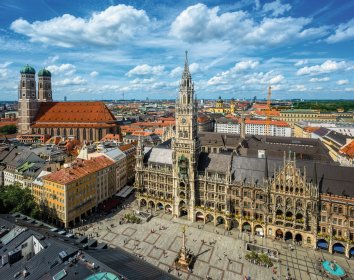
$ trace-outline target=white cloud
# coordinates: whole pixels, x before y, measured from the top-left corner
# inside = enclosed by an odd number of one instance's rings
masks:
[[[261,7],[260,0],[255,0],[255,10],[259,10]]]
[[[0,78],[6,78],[8,75],[8,70],[5,68],[0,68]]]
[[[252,26],[252,21],[247,20],[247,14],[242,11],[238,11],[230,13],[224,13],[218,16],[219,7],[215,7],[210,9],[204,4],[199,3],[195,5],[190,6],[179,14],[171,26],[171,35],[183,40],[192,42],[203,41],[211,39],[218,39],[224,37],[228,32],[232,32],[234,34],[239,30],[241,35],[243,33],[242,29],[248,29]]]
[[[276,18],[264,18],[260,21],[250,16],[247,12],[240,11],[220,13],[219,7],[209,8],[205,5],[200,3],[195,5],[190,6],[179,14],[171,25],[170,34],[179,39],[189,42],[203,42],[215,40],[220,40],[233,42],[236,45],[244,47],[247,44],[258,48],[261,46],[269,46],[283,44],[290,44],[302,40],[320,38],[328,34],[327,27],[310,28],[306,29],[306,26],[310,24],[312,19],[303,17],[297,18],[288,17]]]
[[[9,73],[9,71],[7,67],[11,65],[12,63],[13,62],[7,61],[1,64],[0,65],[0,78],[7,78]]]
[[[274,77],[269,80],[269,83],[272,85],[277,84],[283,81],[284,80],[284,76],[282,75],[278,75]]]
[[[283,14],[291,9],[291,5],[289,4],[282,4],[280,0],[276,0],[276,1],[264,4],[263,8],[262,10],[266,13],[268,13],[268,11],[271,15],[276,17]]]
[[[198,63],[193,63],[189,65],[189,69],[191,74],[193,74],[197,73],[200,69],[200,67]]]
[[[76,67],[72,64],[66,63],[68,64],[62,64],[58,66],[59,65],[50,65],[46,67],[52,74],[56,74],[71,75],[75,73],[76,71]]]
[[[209,85],[215,85],[226,84],[227,82],[224,78],[223,76],[215,76],[211,78],[210,78],[207,83]]]
[[[354,92],[354,88],[345,88],[345,91],[348,92]]]
[[[161,75],[164,71],[164,66],[160,65],[156,66],[151,66],[147,64],[141,64],[143,65],[138,65],[132,69],[127,72],[126,75],[129,77],[143,75]]]
[[[71,47],[82,44],[87,46],[87,44],[109,46],[116,46],[121,42],[134,37],[146,30],[149,23],[149,18],[144,10],[138,10],[131,6],[122,5],[112,6],[103,11],[93,13],[89,19],[77,17],[67,14],[44,21],[37,21],[30,23],[26,20],[20,18],[11,23],[11,30],[29,37],[31,41],[60,46],[63,47]]]
[[[58,59],[59,61],[59,56],[57,55],[53,55],[55,56],[50,56],[45,60],[44,64],[52,64],[56,62]]]
[[[352,19],[346,23],[343,23],[339,25],[335,31],[335,33],[329,36],[326,40],[329,43],[335,43],[354,39],[354,19]]]
[[[313,82],[323,82],[328,81],[331,79],[328,77],[325,77],[321,78],[312,78],[308,81]]]
[[[7,61],[5,62],[1,64],[0,63],[0,68],[6,68],[12,64],[14,62]]]
[[[79,76],[77,76],[73,78],[68,78],[55,82],[54,81],[54,85],[59,86],[78,85],[84,85],[88,82],[87,81]]]
[[[304,65],[308,63],[308,60],[306,59],[304,60],[300,60],[295,63],[294,66],[300,66]]]
[[[338,85],[345,85],[349,83],[349,81],[347,80],[339,80],[335,83]]]
[[[99,74],[100,73],[96,71],[92,71],[89,75],[92,77],[97,77]]]
[[[307,75],[314,74],[329,73],[334,72],[338,70],[344,69],[347,65],[348,64],[344,61],[336,62],[337,61],[327,60],[325,62],[320,65],[308,66],[301,68],[297,71],[297,75]]]
[[[173,78],[181,76],[182,72],[183,72],[183,68],[181,67],[177,67],[173,69],[172,69],[169,75],[171,76],[169,77],[173,77]]]
[[[146,79],[146,78],[143,79],[137,78],[129,82],[132,84],[151,84],[155,82],[156,80],[153,78]]]
[[[307,89],[304,85],[300,84],[301,85],[297,85],[291,86],[293,87],[288,90],[289,91],[302,92],[307,90]]]
[[[246,61],[242,61],[238,63],[236,63],[234,67],[230,70],[233,71],[238,72],[250,69],[254,69],[259,63],[258,61],[248,60]]]
[[[239,75],[236,73],[244,72],[253,69],[257,67],[259,63],[258,61],[250,60],[245,60],[237,63],[231,68],[229,70],[219,73],[215,76],[209,79],[208,84],[209,85],[226,84],[230,79],[235,78],[236,75]]]

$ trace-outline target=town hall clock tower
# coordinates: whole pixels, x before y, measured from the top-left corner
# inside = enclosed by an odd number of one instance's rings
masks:
[[[197,101],[194,97],[194,86],[189,69],[187,53],[186,51],[185,65],[180,84],[179,95],[176,101],[175,113],[176,121],[176,136],[172,143],[173,153],[173,178],[174,182],[173,191],[173,196],[174,200],[173,211],[174,216],[181,217],[187,217],[189,221],[194,221],[195,195],[195,190],[197,178],[197,172],[198,158],[200,151],[200,144],[198,136],[198,131],[197,120],[198,110]]]

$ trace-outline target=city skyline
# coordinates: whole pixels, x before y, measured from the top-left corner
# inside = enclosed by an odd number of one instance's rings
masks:
[[[302,98],[307,99],[351,99],[354,91],[354,59],[350,52],[354,37],[354,2],[338,1],[327,1],[325,5],[310,1],[241,1],[231,4],[227,1],[181,1],[177,4],[170,1],[160,3],[153,1],[102,1],[98,3],[79,1],[75,4],[38,1],[30,3],[23,1],[3,1],[0,5],[0,20],[2,28],[0,32],[0,81],[2,85],[0,100],[16,100],[20,68],[28,63],[38,71],[44,66],[52,72],[53,90],[54,99],[61,100],[66,96],[71,100],[122,99],[124,91],[125,99],[174,99],[177,95],[177,89],[182,71],[185,50],[189,50],[190,70],[193,75],[198,98],[205,99],[226,98],[265,98],[268,84],[272,85],[274,99]]]

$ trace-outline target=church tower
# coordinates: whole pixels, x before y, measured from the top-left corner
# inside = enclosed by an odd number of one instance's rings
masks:
[[[20,134],[31,133],[31,128],[30,126],[34,119],[37,113],[38,108],[38,104],[36,96],[36,88],[35,73],[35,69],[27,64],[27,65],[23,67],[20,71],[20,81],[18,89],[18,94],[19,94],[18,98],[19,118],[18,128]]]
[[[51,78],[51,72],[48,70],[44,68],[45,69],[41,69],[38,73],[38,100],[39,102],[43,102],[52,101],[52,97]]]
[[[200,149],[200,144],[197,133],[198,127],[197,117],[198,113],[197,101],[194,97],[194,86],[189,69],[187,53],[186,53],[185,64],[181,79],[179,91],[179,95],[176,101],[175,113],[176,123],[176,136],[172,143],[173,153],[173,160],[174,168],[173,172],[174,182],[174,201],[173,212],[176,217],[187,216],[188,220],[193,221],[194,219],[195,195],[195,191],[197,176],[197,166]]]

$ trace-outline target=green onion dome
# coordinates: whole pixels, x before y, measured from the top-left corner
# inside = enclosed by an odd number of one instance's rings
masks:
[[[42,76],[51,77],[51,72],[48,70],[44,68],[44,69],[39,70],[38,75],[38,76]]]
[[[35,74],[35,69],[27,64],[27,65],[24,66],[20,71],[21,74]]]

